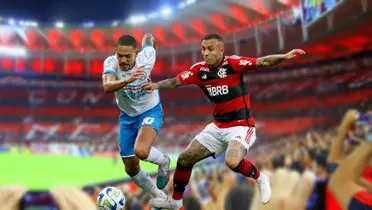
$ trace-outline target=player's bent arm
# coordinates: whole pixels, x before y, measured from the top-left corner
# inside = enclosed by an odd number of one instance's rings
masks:
[[[129,84],[140,78],[144,73],[144,66],[140,66],[133,72],[131,76],[127,79],[116,80],[116,78],[115,74],[111,73],[104,73],[102,77],[102,79],[104,91],[106,93],[116,92],[116,91]]]
[[[174,77],[169,79],[163,80],[154,84],[156,88],[157,89],[172,89],[177,88],[184,85],[183,84],[177,77],[176,77]]]
[[[258,68],[265,67],[269,67],[277,65],[283,62],[284,61],[292,59],[298,56],[298,55],[302,55],[306,54],[305,51],[304,51],[300,49],[295,49],[285,54],[268,55],[268,56],[261,57],[257,59],[256,67]]]
[[[105,93],[110,93],[115,92],[128,84],[130,83],[128,81],[123,79],[119,80],[116,80],[116,78],[114,74],[104,74],[102,77],[103,88]]]

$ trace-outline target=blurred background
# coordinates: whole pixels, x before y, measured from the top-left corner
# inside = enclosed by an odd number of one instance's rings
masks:
[[[21,184],[33,190],[43,191],[57,185],[82,187],[94,200],[97,192],[105,186],[117,186],[126,194],[128,201],[127,209],[149,209],[148,202],[150,197],[139,190],[128,179],[118,155],[118,128],[117,119],[119,112],[112,94],[105,95],[100,84],[104,58],[112,54],[116,41],[121,35],[131,34],[140,42],[146,32],[152,33],[157,41],[157,59],[151,80],[156,81],[174,76],[202,59],[200,51],[200,39],[208,33],[219,33],[225,40],[226,55],[237,55],[255,57],[289,51],[293,48],[301,48],[308,52],[306,56],[273,68],[247,74],[244,79],[251,95],[253,114],[257,121],[257,141],[247,155],[263,170],[273,171],[278,167],[287,167],[302,173],[305,169],[318,174],[318,165],[327,167],[327,156],[337,133],[336,128],[347,110],[353,108],[363,111],[370,109],[372,94],[372,12],[372,2],[368,0],[192,0],[145,1],[47,1],[28,1],[6,2],[0,10],[0,185]],[[196,87],[187,87],[174,90],[160,92],[164,111],[164,125],[156,141],[157,147],[172,157],[174,166],[178,155],[187,145],[212,119],[212,108],[203,92]],[[247,198],[254,198],[255,188],[247,179],[229,173],[225,168],[222,157],[216,161],[207,159],[199,164],[187,191],[187,209],[254,209],[249,202],[241,207],[227,207],[239,195],[245,194]],[[156,172],[157,168],[144,163],[143,167],[149,173]],[[345,152],[353,149],[351,144],[345,144]]]

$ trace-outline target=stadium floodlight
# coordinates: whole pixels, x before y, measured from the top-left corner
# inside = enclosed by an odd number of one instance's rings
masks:
[[[8,20],[8,24],[11,25],[15,25],[16,23],[14,19],[11,18]]]
[[[58,28],[64,28],[65,24],[61,21],[57,21],[55,24],[55,27]]]
[[[90,28],[94,27],[95,23],[94,25],[94,22],[90,21],[88,22],[83,23],[83,27],[86,28]]]
[[[157,12],[152,12],[154,13],[150,13],[148,16],[149,19],[151,19],[155,18],[159,16],[159,13]]]
[[[37,22],[33,21],[31,21],[30,24],[30,26],[34,27],[38,27],[39,25]]]
[[[186,3],[185,2],[181,2],[183,3],[180,3],[178,7],[180,8],[178,9],[182,9],[186,7]]]
[[[17,23],[21,26],[28,27],[33,26],[33,21],[26,21],[22,20]]]
[[[187,0],[187,4],[190,5],[195,3],[197,1],[195,0]]]
[[[4,55],[17,56],[26,56],[27,54],[27,50],[25,48],[19,47],[14,47],[0,46],[0,55]]]
[[[169,16],[171,13],[172,12],[170,8],[164,8],[161,10],[161,14],[164,16]]]
[[[114,20],[112,23],[112,27],[116,27],[121,23],[117,20]]]
[[[133,24],[137,24],[145,22],[147,20],[145,16],[143,15],[135,15],[137,16],[132,16],[129,20],[130,23]]]

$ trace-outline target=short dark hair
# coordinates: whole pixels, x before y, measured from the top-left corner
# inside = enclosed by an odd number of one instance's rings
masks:
[[[208,34],[210,35],[205,35],[207,36],[203,37],[202,41],[205,40],[217,39],[219,41],[223,42],[223,39],[220,35],[216,34]]]
[[[129,35],[124,35],[120,37],[117,42],[117,46],[130,46],[134,48],[137,48],[137,42],[133,36]]]
[[[285,167],[285,158],[283,154],[279,154],[275,156],[272,159],[272,165],[274,169]]]
[[[201,209],[201,204],[199,200],[196,197],[192,196],[186,196],[184,199],[184,209],[187,210],[201,210],[202,208]]]
[[[327,168],[328,164],[327,162],[328,154],[323,153],[318,155],[317,155],[315,159],[316,163],[321,166],[325,168]]]
[[[305,168],[303,163],[299,161],[296,161],[292,162],[292,163],[289,168],[295,171],[296,171],[301,174],[304,172]]]
[[[243,210],[252,209],[248,207],[250,207],[253,201],[254,193],[254,188],[249,184],[245,183],[241,183],[230,190],[225,199],[224,208],[226,210],[240,210],[245,209]]]

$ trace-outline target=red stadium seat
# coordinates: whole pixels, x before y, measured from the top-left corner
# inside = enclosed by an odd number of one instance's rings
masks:
[[[84,61],[80,60],[68,60],[65,67],[64,74],[72,76],[84,76],[85,74],[85,68],[86,66]]]

